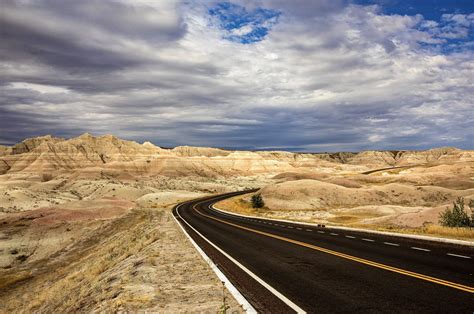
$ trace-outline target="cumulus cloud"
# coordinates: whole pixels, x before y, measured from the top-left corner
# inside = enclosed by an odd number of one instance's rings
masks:
[[[437,22],[425,19],[422,15],[385,15],[379,6],[365,6],[336,1],[235,1],[231,3],[189,1],[185,2],[163,1],[87,0],[83,1],[45,0],[34,1],[6,0],[0,18],[2,37],[0,48],[0,127],[4,143],[18,141],[25,137],[49,133],[61,136],[73,136],[85,131],[100,134],[109,133],[135,140],[150,140],[161,146],[194,145],[258,149],[273,148],[303,151],[418,148],[446,145],[474,148],[469,134],[473,134],[474,53],[467,43],[450,43],[451,37],[464,38],[471,32],[474,14],[446,14]],[[445,50],[449,44],[455,44],[457,49]]]

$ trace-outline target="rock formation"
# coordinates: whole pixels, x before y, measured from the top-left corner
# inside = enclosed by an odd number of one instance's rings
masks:
[[[332,153],[315,154],[272,151],[232,151],[214,148],[182,146],[171,149],[163,149],[149,142],[141,144],[131,141],[126,141],[110,135],[96,137],[86,133],[78,137],[69,139],[53,137],[49,135],[25,140],[11,147],[0,146],[0,174],[23,173],[42,174],[46,173],[53,176],[65,171],[78,170],[86,172],[114,171],[142,175],[189,176],[187,175],[209,177],[262,174],[275,174],[287,172],[310,172],[317,167],[319,174],[339,166],[349,171],[360,171],[388,167],[421,164],[452,163],[459,161],[474,161],[474,151],[465,151],[454,148],[441,148],[424,151],[366,151],[358,153]]]

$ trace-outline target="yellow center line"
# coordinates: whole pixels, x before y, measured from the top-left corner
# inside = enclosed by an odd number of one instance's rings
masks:
[[[296,240],[250,228],[226,221],[203,213],[196,208],[196,206],[201,203],[197,203],[192,207],[197,213],[203,216],[228,225],[248,231],[294,244],[315,250],[350,260],[378,268],[427,281],[471,293],[474,293],[474,287],[464,285],[425,275],[394,267],[346,254],[335,251],[314,245]]]

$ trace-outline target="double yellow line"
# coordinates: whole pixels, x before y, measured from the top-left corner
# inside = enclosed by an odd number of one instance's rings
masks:
[[[378,268],[427,281],[452,288],[464,291],[470,293],[474,293],[474,287],[472,287],[456,283],[433,277],[394,267],[357,257],[331,250],[321,247],[296,240],[265,232],[258,230],[246,227],[220,219],[203,213],[196,208],[199,202],[192,207],[200,215],[240,229],[248,231],[276,239],[308,248],[322,252],[350,260],[367,265]]]

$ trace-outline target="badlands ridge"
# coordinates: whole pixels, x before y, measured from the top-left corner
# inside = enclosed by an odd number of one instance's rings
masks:
[[[141,144],[120,139],[111,135],[96,137],[86,133],[76,138],[66,139],[47,136],[28,139],[11,147],[0,146],[0,187],[3,193],[0,211],[5,213],[32,209],[72,201],[89,200],[108,197],[140,204],[153,199],[153,193],[183,191],[187,193],[212,193],[252,187],[262,187],[262,195],[269,211],[317,211],[320,218],[327,222],[335,219],[363,223],[382,222],[388,219],[392,223],[416,226],[426,222],[436,223],[437,213],[445,206],[461,195],[469,200],[474,193],[474,151],[466,151],[453,148],[440,148],[423,151],[375,151],[307,154],[276,151],[233,151],[211,148],[183,146],[165,150],[148,142]],[[357,212],[372,213],[363,219],[358,219]],[[34,195],[49,190],[56,195]],[[338,219],[342,212],[348,217]]]
[[[54,176],[60,173],[81,170],[92,173],[103,170],[112,173],[125,172],[133,175],[198,176],[212,177],[225,176],[239,176],[278,173],[291,171],[320,173],[331,172],[327,168],[343,168],[348,171],[369,170],[376,168],[427,164],[431,165],[461,162],[472,162],[474,158],[474,151],[464,151],[453,148],[442,148],[425,151],[368,151],[357,153],[337,153],[307,154],[276,151],[255,152],[243,151],[231,151],[212,148],[182,146],[171,149],[164,149],[147,142],[140,144],[135,142],[122,140],[110,135],[95,137],[86,133],[76,138],[66,139],[47,136],[28,139],[11,147],[0,146],[0,174],[25,173]]]
[[[439,148],[423,151],[375,151],[308,154],[277,151],[234,151],[211,148],[182,146],[171,149],[160,148],[148,142],[141,144],[109,135],[97,137],[85,134],[69,139],[46,136],[28,139],[13,146],[0,146],[0,277],[0,311],[90,311],[137,310],[179,312],[188,310],[214,312],[219,308],[222,294],[220,283],[179,231],[170,214],[173,205],[184,200],[211,194],[259,187],[266,206],[256,211],[250,207],[249,195],[223,201],[217,206],[230,210],[269,217],[408,232],[421,232],[470,240],[474,237],[472,231],[452,232],[437,226],[439,213],[461,196],[468,202],[474,198],[474,152],[452,148]],[[231,299],[231,307],[237,304]]]

